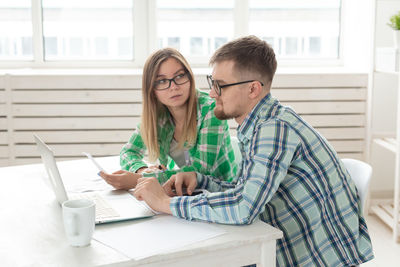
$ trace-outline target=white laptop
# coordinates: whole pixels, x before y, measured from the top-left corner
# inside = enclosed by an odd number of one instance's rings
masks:
[[[65,201],[69,199],[86,198],[94,200],[96,204],[96,224],[106,223],[144,218],[152,216],[156,214],[144,204],[138,200],[128,192],[123,190],[113,190],[89,192],[74,194],[67,194],[55,160],[53,152],[38,136],[34,135],[35,140],[50,181],[51,186],[60,205]]]

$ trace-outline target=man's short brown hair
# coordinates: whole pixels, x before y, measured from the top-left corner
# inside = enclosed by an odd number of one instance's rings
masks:
[[[214,65],[216,63],[228,60],[234,61],[234,71],[243,78],[250,79],[248,78],[260,80],[266,84],[268,88],[269,88],[274,76],[277,67],[277,63],[274,52],[270,45],[266,42],[251,34],[250,36],[242,37],[229,42],[224,45],[215,51],[214,55],[210,58],[210,65]]]

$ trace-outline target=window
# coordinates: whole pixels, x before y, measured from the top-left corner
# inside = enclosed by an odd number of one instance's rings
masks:
[[[227,42],[228,42],[228,38],[226,37],[215,37],[214,40],[214,50],[218,49],[221,46]]]
[[[70,0],[66,1],[58,0],[42,0],[43,15],[44,55],[45,60],[133,60],[133,5],[131,0],[116,0],[112,1],[102,0]]]
[[[321,37],[310,37],[309,40],[309,54],[312,55],[319,55],[321,52]],[[332,53],[336,52],[333,49]]]
[[[263,39],[272,45],[279,59],[280,58],[296,59],[305,58],[324,58],[337,59],[339,56],[338,46],[340,33],[340,14],[341,0],[327,0],[323,1],[315,0],[305,0],[301,1],[293,0],[250,0],[249,3],[250,12],[249,17],[249,33],[259,36],[269,35]],[[274,40],[279,38],[283,38],[283,45],[285,48],[278,47]]]
[[[49,36],[44,38],[46,39],[44,40],[46,44],[45,49],[45,54],[48,56],[56,56],[58,53],[58,42],[57,37],[53,36]]]
[[[190,54],[193,55],[202,55],[203,53],[203,39],[200,37],[191,37],[190,40]]]
[[[33,58],[32,24],[31,7],[31,0],[1,0],[0,5],[0,60],[32,60]]]
[[[133,41],[132,38],[128,37],[119,37],[117,41],[118,43],[118,56],[121,57],[130,57],[132,54],[133,45]]]
[[[82,56],[83,54],[83,39],[79,37],[71,37],[69,41],[69,47],[70,55],[73,56]]]
[[[295,55],[299,53],[298,44],[298,38],[296,37],[286,37],[285,40],[285,54],[283,55],[292,56],[290,55]]]
[[[32,37],[28,37],[24,36],[26,37],[22,37],[22,55],[27,57],[31,57],[33,53],[32,49],[33,47],[32,41]]]
[[[176,48],[174,49],[180,50],[180,37],[168,37],[168,46],[171,47]]]
[[[208,57],[220,46],[234,37],[234,7],[235,1],[231,0],[220,1],[208,0],[199,1],[195,0],[157,0],[157,32],[159,40],[168,40],[159,42],[159,48],[167,46],[178,48],[185,56],[202,57]],[[180,40],[175,42],[169,41],[173,39]],[[180,37],[176,37],[178,33]]]
[[[172,47],[178,49],[189,61],[194,66],[204,67],[215,50],[236,37],[253,34],[268,42],[274,49],[280,63],[298,65],[311,60],[317,62],[339,62],[339,56],[348,54],[343,53],[340,28],[341,0],[225,0],[221,1],[209,0],[198,1],[194,0],[113,0],[1,0],[0,5],[0,67],[10,66],[10,62],[15,66],[59,66],[78,67],[83,66],[94,67],[117,66],[142,67],[148,55],[156,49],[164,47]]]

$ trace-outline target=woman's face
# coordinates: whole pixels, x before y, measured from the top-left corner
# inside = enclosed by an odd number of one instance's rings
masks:
[[[173,58],[169,58],[163,62],[160,66],[158,73],[156,77],[156,81],[154,85],[154,91],[156,96],[159,101],[170,109],[180,108],[186,105],[190,92],[190,87],[191,85],[188,74],[185,70],[183,66],[177,60]],[[167,80],[169,79],[174,79],[174,81]]]

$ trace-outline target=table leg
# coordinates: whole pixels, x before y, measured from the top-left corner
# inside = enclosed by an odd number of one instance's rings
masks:
[[[275,267],[276,265],[276,240],[270,240],[272,241],[263,242],[261,245],[261,251],[260,266],[263,267]]]

